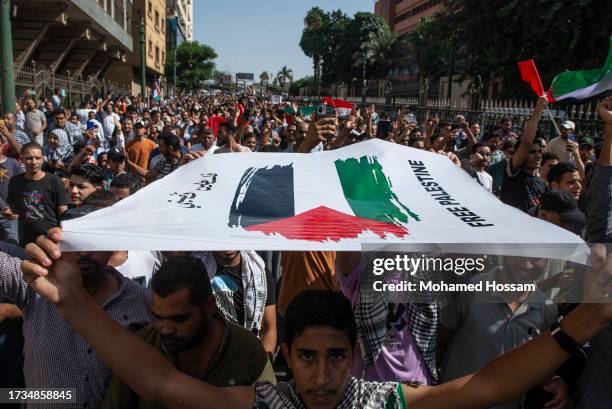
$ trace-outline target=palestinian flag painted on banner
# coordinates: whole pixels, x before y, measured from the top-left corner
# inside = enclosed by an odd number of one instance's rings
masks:
[[[561,101],[567,99],[588,99],[604,92],[612,90],[612,35],[610,38],[610,48],[604,65],[599,69],[580,71],[571,71],[558,74],[553,80],[548,95],[549,102]]]
[[[337,177],[342,188],[342,192],[353,214],[350,214],[322,205],[299,214],[295,213],[294,174],[293,165],[254,168],[250,168],[244,173],[236,190],[229,217],[229,227],[241,227],[249,231],[259,231],[269,234],[279,234],[288,239],[315,241],[338,241],[348,238],[357,238],[359,234],[369,230],[381,238],[395,236],[400,238],[409,234],[407,226],[410,221],[420,221],[419,216],[413,212],[404,204],[400,202],[393,190],[389,179],[385,174],[382,167],[374,156],[363,156],[358,159],[353,158],[334,161],[336,174],[329,177]]]
[[[344,117],[349,116],[354,106],[353,104],[347,101],[340,99],[332,99],[331,97],[325,96],[321,101],[323,104],[332,105],[338,113],[340,117]]]

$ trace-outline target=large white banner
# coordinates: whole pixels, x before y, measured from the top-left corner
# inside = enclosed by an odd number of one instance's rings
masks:
[[[378,140],[371,140],[337,150],[310,154],[252,153],[208,155],[188,164],[113,206],[63,224],[66,250],[362,250],[362,244],[411,244],[415,248],[424,243],[440,243],[442,250],[460,249],[471,252],[465,245],[471,243],[490,243],[489,254],[528,254],[548,244],[555,257],[585,261],[585,246],[579,237],[561,228],[528,215],[502,203],[463,171],[443,156]],[[572,250],[556,245],[569,244]]]

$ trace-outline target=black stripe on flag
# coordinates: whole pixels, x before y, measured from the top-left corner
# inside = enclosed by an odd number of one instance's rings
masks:
[[[230,211],[228,226],[233,227],[247,227],[258,224],[284,219],[295,215],[293,176],[293,168],[291,164],[286,166],[277,165],[270,168],[250,168],[244,173],[236,190]]]

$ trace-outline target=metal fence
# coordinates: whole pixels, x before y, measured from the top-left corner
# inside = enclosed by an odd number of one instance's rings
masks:
[[[421,100],[417,97],[402,98],[398,97],[368,97],[365,104],[374,104],[379,112],[386,112],[394,120],[400,108],[406,107],[415,114],[421,125],[427,114],[437,114],[444,121],[454,121],[456,116],[460,114],[464,116],[469,123],[480,123],[483,134],[496,130],[504,117],[512,120],[514,131],[520,135],[525,123],[531,116],[535,103],[535,99],[527,101],[523,100],[483,100],[473,104],[469,100],[451,101],[444,99],[431,99]],[[569,120],[576,124],[576,135],[581,136],[591,136],[597,141],[603,140],[604,124],[596,110],[598,100],[591,100],[581,104],[567,104],[561,103],[549,104],[550,110],[558,126],[562,121]],[[556,132],[549,115],[545,112],[539,125],[539,135],[549,138],[556,136]],[[305,104],[312,104],[319,101],[320,97],[301,97],[300,101]],[[345,97],[344,99],[359,105],[363,104],[360,97]]]
[[[22,70],[15,70],[15,90],[18,100],[27,93],[33,95],[37,98],[49,97],[53,94],[53,90],[57,88],[64,91],[66,96],[66,105],[71,106],[78,105],[80,102],[101,97],[109,93],[116,95],[129,95],[130,91],[116,83],[104,80],[100,80],[92,76],[86,79],[81,75],[77,76],[71,75],[68,71],[67,75],[58,75],[49,70],[44,67],[38,67],[34,64],[23,68]]]

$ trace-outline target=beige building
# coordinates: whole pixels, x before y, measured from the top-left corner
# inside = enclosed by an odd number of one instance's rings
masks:
[[[133,51],[127,54],[127,64],[112,66],[106,76],[120,83],[132,87],[132,95],[140,95],[141,74],[140,63],[140,24],[141,16],[144,16],[145,30],[145,44],[146,78],[147,86],[151,87],[155,79],[161,79],[165,74],[166,48],[166,0],[134,0],[132,8],[132,27]]]

